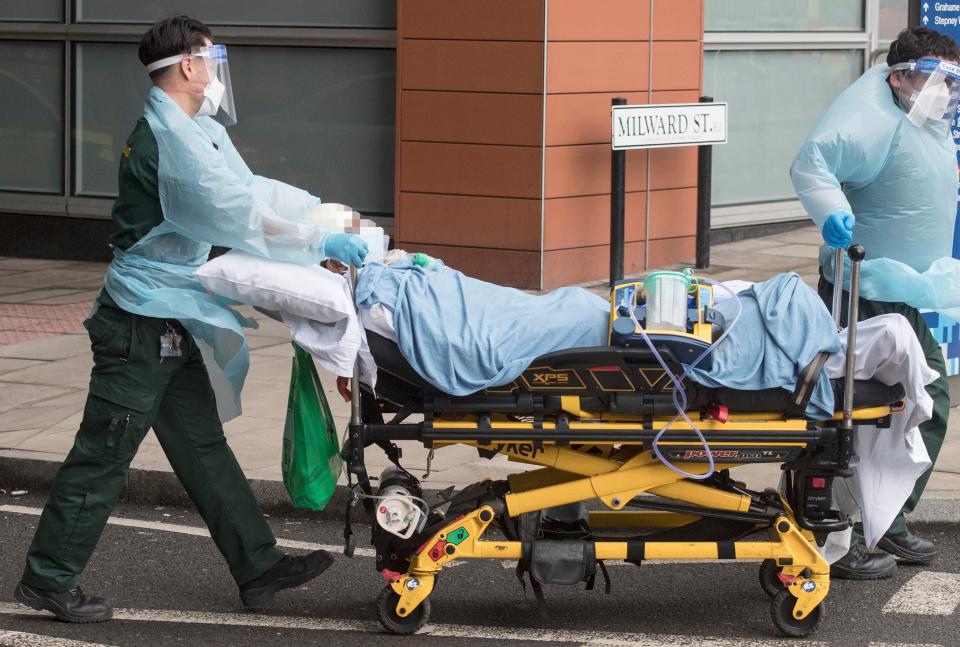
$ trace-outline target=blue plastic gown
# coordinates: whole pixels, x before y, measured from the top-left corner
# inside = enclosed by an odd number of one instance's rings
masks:
[[[234,147],[224,128],[210,117],[190,118],[157,86],[150,90],[144,113],[159,146],[158,181],[164,221],[127,250],[116,249],[105,279],[105,289],[122,309],[145,316],[179,320],[200,345],[215,390],[221,419],[226,421],[240,414],[240,395],[249,365],[249,349],[241,327],[256,327],[255,323],[233,311],[228,300],[208,293],[194,275],[195,269],[206,261],[212,244],[234,248],[264,257],[291,262],[314,263],[322,260],[325,230],[301,221],[321,200],[284,183],[253,175]]]
[[[916,127],[898,106],[886,81],[890,69],[885,64],[874,66],[837,97],[803,143],[791,167],[791,179],[806,212],[821,229],[829,214],[844,209],[857,216],[852,240],[864,246],[867,255],[862,267],[861,296],[867,299],[908,303],[917,307],[960,307],[960,283],[942,283],[944,268],[932,274],[925,274],[934,262],[950,257],[957,210],[958,183],[956,149],[947,125]],[[820,264],[827,279],[833,280],[833,250],[825,245],[821,248]],[[951,259],[940,262],[952,267],[947,274],[960,275],[960,265]],[[937,295],[937,299],[917,298],[916,294]]]
[[[711,371],[693,369],[690,375],[693,380],[710,387],[725,387],[742,390],[782,388],[791,392],[795,389],[797,377],[819,352],[839,353],[841,344],[833,319],[816,292],[804,283],[796,273],[778,274],[766,282],[758,283],[738,294],[743,312],[730,334],[713,352]],[[824,370],[820,375],[806,410],[807,416],[816,419],[832,418],[834,411],[834,395],[827,375]],[[736,315],[737,305],[733,299],[717,300],[716,308],[731,322]]]
[[[435,265],[429,270],[409,264],[388,266],[372,263],[364,268],[358,281],[356,299],[359,307],[369,307],[381,302],[393,311],[395,329],[400,353],[422,377],[446,394],[463,396],[491,386],[507,383],[519,376],[536,357],[556,350],[607,345],[609,306],[608,301],[581,288],[561,288],[542,295],[534,295],[477,280],[442,265]]]

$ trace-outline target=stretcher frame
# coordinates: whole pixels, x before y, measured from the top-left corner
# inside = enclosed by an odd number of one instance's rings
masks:
[[[653,454],[648,443],[673,417],[592,415],[580,410],[576,396],[564,396],[562,417],[522,421],[503,415],[458,415],[454,420],[427,414],[422,424],[372,424],[363,422],[358,377],[354,376],[346,450],[350,480],[371,492],[363,459],[364,448],[372,442],[416,440],[431,448],[460,444],[475,447],[482,453],[506,455],[509,460],[539,466],[536,470],[512,474],[503,482],[483,482],[467,488],[458,508],[451,503],[449,518],[427,527],[406,550],[407,567],[401,572],[382,567],[387,585],[378,599],[378,617],[390,633],[414,634],[429,618],[429,599],[440,571],[454,559],[524,560],[525,552],[523,539],[488,538],[488,532],[495,523],[506,529],[524,514],[596,499],[607,509],[588,512],[590,529],[677,529],[701,519],[720,519],[747,525],[767,533],[767,541],[659,541],[640,538],[590,540],[596,560],[625,560],[639,565],[643,560],[761,560],[760,583],[771,598],[772,621],[785,636],[802,637],[812,633],[820,622],[822,603],[830,591],[830,566],[817,549],[827,533],[850,527],[847,517],[810,519],[803,510],[805,474],[849,475],[854,435],[859,426],[882,426],[893,410],[890,404],[853,410],[853,367],[857,316],[859,265],[865,254],[859,245],[849,249],[852,266],[849,312],[847,367],[843,409],[833,420],[814,422],[780,413],[733,414],[724,422],[694,413],[689,416],[706,435],[722,438],[709,444],[717,454],[716,473],[721,474],[744,463],[722,460],[725,447],[795,447],[801,456],[786,464],[788,493],[752,492],[734,485],[690,480],[665,466]],[[699,449],[701,443],[688,435],[683,439],[668,436],[659,445]],[[708,465],[683,462],[683,470],[703,476]],[[837,250],[837,286],[842,286],[842,250]],[[834,448],[829,459],[811,455],[824,445]],[[835,297],[833,314],[839,326],[841,301]],[[683,421],[671,425],[672,430],[690,429]]]

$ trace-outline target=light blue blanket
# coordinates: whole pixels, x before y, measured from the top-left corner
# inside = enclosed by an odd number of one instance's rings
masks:
[[[758,283],[739,293],[742,314],[731,334],[713,351],[713,365],[709,373],[695,368],[690,377],[705,386],[755,390],[779,387],[793,391],[799,374],[819,352],[839,352],[841,344],[831,315],[815,291],[804,283],[796,273],[778,274],[766,282]],[[822,371],[806,410],[807,415],[816,419],[832,417],[834,413],[834,397],[827,374]],[[717,301],[716,307],[731,323],[738,307],[732,299]],[[722,290],[718,289],[715,294],[722,297]]]
[[[537,356],[561,349],[608,345],[608,301],[581,288],[562,288],[539,296],[477,280],[444,266],[428,271],[410,264],[387,266],[372,263],[361,272],[356,292],[357,306],[367,308],[379,303],[391,308],[400,352],[419,375],[442,391],[454,395],[465,395],[516,379]],[[712,371],[692,370],[691,379],[706,386],[753,390],[779,387],[793,391],[799,374],[820,351],[838,352],[841,344],[831,316],[815,292],[803,283],[796,273],[778,275],[739,294],[743,312],[734,330],[714,351]],[[834,400],[827,375],[821,374],[806,411],[817,418],[832,417]],[[720,301],[716,305],[730,323],[737,312],[733,300]]]
[[[507,383],[519,376],[536,357],[557,350],[607,344],[609,306],[606,300],[581,288],[561,288],[543,295],[534,295],[477,280],[444,266],[429,270],[414,266],[370,264],[361,272],[357,287],[356,298],[358,307],[369,307],[380,302],[392,309],[399,349],[404,357],[421,376],[443,392],[458,396],[470,394],[491,386]]]

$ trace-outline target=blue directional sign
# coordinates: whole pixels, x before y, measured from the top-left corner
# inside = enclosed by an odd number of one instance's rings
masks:
[[[924,0],[921,8],[920,25],[951,35],[960,43],[960,3],[931,2],[928,0]]]
[[[924,311],[923,315],[931,329],[934,337],[940,345],[946,360],[948,376],[960,375],[960,324],[934,311]],[[960,2],[954,3],[934,2],[924,0],[920,5],[920,25],[930,28],[949,35],[960,43]],[[954,258],[960,258],[960,198],[958,198],[958,216],[954,234],[953,253]],[[960,167],[960,112],[953,123],[954,140],[958,145],[958,167]]]
[[[953,37],[956,41],[960,43],[960,3],[930,2],[930,0],[924,0],[920,7],[920,24]],[[960,258],[960,203],[958,203],[958,219],[955,228],[953,246],[953,254],[954,258]],[[958,167],[960,167],[960,112],[954,120],[953,129],[954,139],[958,146]]]

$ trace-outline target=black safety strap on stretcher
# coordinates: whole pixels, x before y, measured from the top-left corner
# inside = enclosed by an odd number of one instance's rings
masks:
[[[531,575],[530,577],[531,587],[534,593],[538,613],[541,618],[547,618],[549,615],[544,594],[541,584],[535,580]],[[526,595],[526,584],[525,575],[528,571],[522,559],[518,561],[515,573],[521,585],[525,597]]]
[[[808,365],[801,371],[795,388],[791,396],[790,405],[786,412],[789,417],[804,417],[806,408],[812,396],[814,389],[830,353],[823,351],[818,353]]]
[[[606,594],[610,594],[612,589],[611,580],[610,576],[604,561],[602,560],[597,560],[597,565],[604,578],[605,583],[604,592]],[[596,574],[594,574],[587,580],[585,590],[592,591],[595,586]]]

